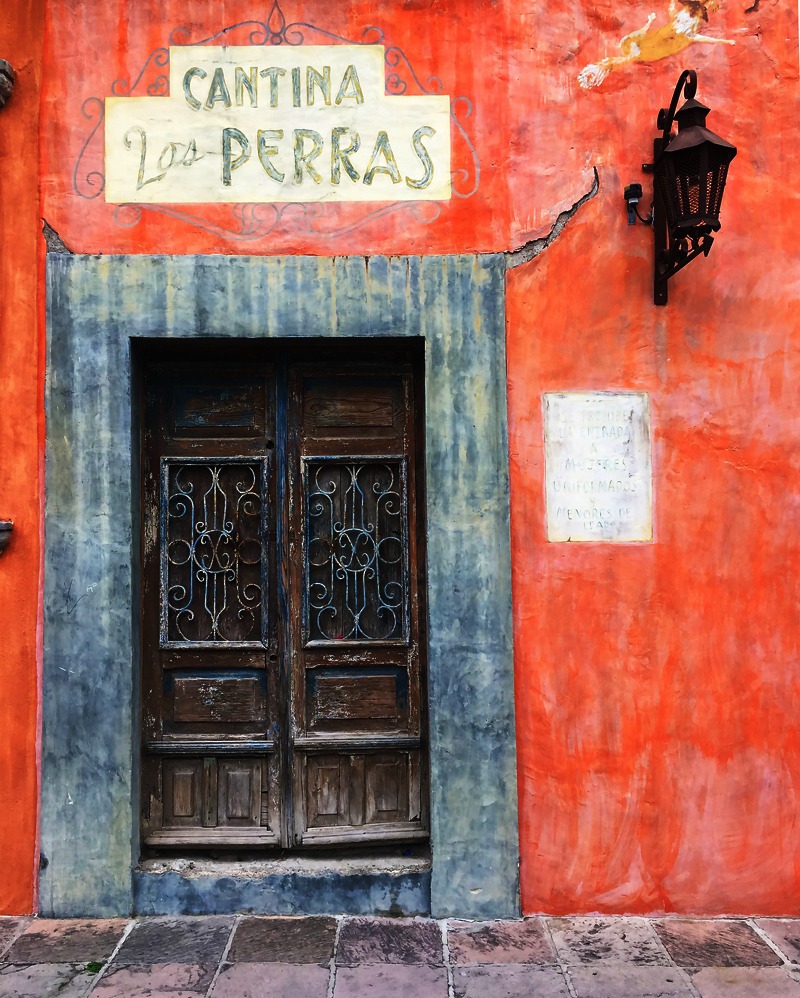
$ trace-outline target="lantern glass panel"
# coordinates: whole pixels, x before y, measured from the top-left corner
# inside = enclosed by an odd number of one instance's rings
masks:
[[[719,226],[718,218],[725,185],[730,157],[725,149],[717,149],[712,143],[704,144],[664,155],[658,166],[656,180],[662,195],[669,227],[671,231],[701,226],[717,230]]]

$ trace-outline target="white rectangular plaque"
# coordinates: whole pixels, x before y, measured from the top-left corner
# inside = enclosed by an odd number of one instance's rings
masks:
[[[652,541],[652,487],[649,396],[640,392],[567,392],[543,394],[546,491],[546,527],[548,541],[643,542]]]

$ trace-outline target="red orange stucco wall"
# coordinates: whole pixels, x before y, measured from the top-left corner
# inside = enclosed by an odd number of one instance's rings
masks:
[[[158,52],[177,28],[185,45],[270,12],[242,0],[115,0],[102,4],[49,0],[46,11],[41,159],[37,158],[39,55],[45,0],[8,3],[0,14],[0,51],[20,72],[16,93],[1,115],[0,362],[2,369],[0,516],[15,519],[15,538],[0,562],[0,605],[8,622],[2,639],[0,723],[0,854],[5,858],[0,912],[28,911],[32,907],[37,797],[35,767],[42,395],[37,293],[38,177],[44,216],[72,251],[86,253],[443,253],[508,250],[547,234],[556,217],[591,189],[596,167],[600,191],[571,216],[558,238],[508,277],[508,362],[522,899],[525,912],[651,911],[797,913],[800,894],[800,662],[798,517],[800,513],[798,297],[800,207],[792,158],[799,117],[797,11],[792,3],[708,2],[695,32],[722,42],[690,41],[674,27],[682,4],[580,0],[441,0],[283,1],[288,18],[357,42],[371,24],[380,29],[409,85],[462,97],[452,135],[457,196],[444,205],[375,209],[356,204],[327,205],[319,212],[262,210],[246,218],[227,206],[120,212],[102,197],[102,99],[159,87]],[[591,389],[639,390],[651,393],[656,538],[650,545],[554,544],[545,541],[541,393]],[[682,68],[699,70],[699,98],[714,108],[708,125],[738,145],[715,248],[672,281],[666,310],[651,305],[652,235],[626,225],[621,189],[632,180],[651,188],[639,167],[651,154],[657,109],[667,103]],[[648,37],[625,41],[653,11],[657,14]],[[227,38],[246,45],[251,27],[243,25]]]
[[[597,164],[601,193],[582,208],[555,243],[530,266],[510,273],[508,323],[518,740],[523,904],[527,912],[797,912],[800,865],[798,826],[800,672],[798,602],[800,492],[798,302],[800,204],[789,146],[798,118],[796,10],[789,5],[710,5],[705,33],[736,41],[735,46],[696,43],[678,56],[615,68],[601,86],[583,91],[576,80],[580,68],[616,51],[619,38],[643,24],[651,6],[589,1],[538,5],[528,25],[537,50],[516,52],[513,63],[535,81],[530,185],[568,165]],[[637,389],[651,393],[656,541],[643,545],[549,544],[545,541],[541,392],[575,389]],[[670,304],[662,310],[651,305],[652,240],[648,230],[626,226],[621,189],[632,180],[651,188],[638,167],[649,158],[657,108],[667,103],[680,69],[698,68],[701,100],[714,108],[708,125],[739,145],[722,214],[723,228],[709,258],[696,262],[670,282]],[[662,23],[667,5],[652,6]]]
[[[3,405],[0,409],[0,518],[14,520],[13,537],[0,562],[0,605],[3,622],[0,634],[0,761],[0,914],[30,912],[34,903],[35,838],[38,818],[37,733],[40,565],[40,478],[39,443],[42,438],[42,394],[39,376],[40,328],[37,302],[39,229],[38,174],[38,120],[43,12],[42,0],[21,0],[0,8],[0,56],[11,63],[17,74],[15,90],[0,119],[0,196],[3,205],[0,220],[0,379]]]

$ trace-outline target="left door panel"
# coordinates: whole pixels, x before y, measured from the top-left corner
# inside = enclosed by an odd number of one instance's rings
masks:
[[[283,845],[287,834],[281,826],[279,631],[276,621],[276,513],[274,460],[275,378],[272,364],[185,364],[149,364],[144,381],[142,584],[143,717],[142,822],[144,845],[225,847]]]

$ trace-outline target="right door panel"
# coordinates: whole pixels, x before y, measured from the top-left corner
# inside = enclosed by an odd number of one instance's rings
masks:
[[[288,498],[288,564],[291,613],[291,707],[290,730],[293,783],[292,837],[297,845],[426,837],[427,817],[423,812],[422,675],[420,651],[420,598],[414,384],[411,368],[394,369],[391,374],[351,369],[319,369],[295,367],[289,379]]]

